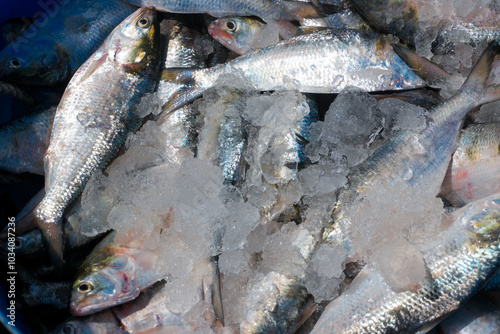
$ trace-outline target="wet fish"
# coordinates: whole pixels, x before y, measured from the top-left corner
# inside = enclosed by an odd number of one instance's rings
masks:
[[[0,52],[0,78],[20,83],[42,86],[67,82],[75,72],[92,54],[101,44],[109,33],[123,20],[134,11],[134,7],[126,4],[119,0],[101,0],[97,1],[83,0],[70,0],[59,3],[46,3],[48,10],[44,13],[19,37]]]
[[[114,231],[105,237],[86,259],[82,265],[73,285],[73,290],[71,295],[70,310],[73,315],[82,316],[94,313],[107,308],[135,299],[141,291],[161,279],[154,268],[158,255],[144,248],[140,240],[125,240],[127,235],[122,235],[117,239],[117,233]]]
[[[27,115],[3,125],[0,128],[0,140],[2,143],[0,151],[0,168],[16,174],[28,172],[37,174],[44,175],[44,168],[43,159],[48,146],[54,118],[56,110],[56,106],[47,109]]]
[[[368,266],[364,268],[348,289],[338,298],[328,305],[311,333],[370,333],[415,332],[436,321],[456,309],[480,289],[495,272],[500,264],[500,193],[486,199],[475,202],[451,214],[451,217],[444,220],[444,224],[449,226],[441,235],[439,239],[425,245],[421,251],[426,267],[427,275],[424,281],[405,291],[394,291],[379,271]]]
[[[87,334],[124,334],[129,333],[122,329],[118,320],[111,310],[107,310],[102,312],[96,313],[86,317],[73,318],[66,321],[53,330],[52,334],[66,334],[70,333]]]
[[[500,123],[489,123],[485,124],[473,124],[463,130],[460,139],[459,145],[453,156],[450,166],[442,185],[441,194],[444,197],[453,205],[460,206],[500,191]]]
[[[259,90],[272,90],[295,89],[302,92],[317,93],[337,93],[347,86],[358,87],[367,91],[397,90],[421,87],[425,86],[425,82],[414,74],[409,68],[393,51],[388,41],[379,36],[363,32],[346,30],[338,31],[329,30],[289,39],[272,46],[258,50],[223,64],[206,69],[196,70],[164,70],[162,78],[184,84],[186,88],[171,99],[164,107],[167,112],[172,111],[200,95],[205,90],[215,85],[218,78],[226,74],[239,72]]]
[[[62,263],[62,232],[61,219],[66,208],[80,193],[93,172],[104,167],[117,152],[129,132],[135,132],[141,124],[141,119],[135,115],[135,110],[142,96],[148,92],[152,92],[156,84],[156,75],[159,63],[159,34],[156,13],[152,8],[139,9],[122,22],[111,34],[106,41],[92,57],[82,66],[71,80],[57,109],[49,147],[45,156],[46,194],[40,204],[23,220],[17,221],[16,232],[20,234],[35,226],[39,227],[45,239],[50,241],[49,251],[54,265],[60,270]]]
[[[17,38],[21,36],[30,25],[34,22],[35,18],[22,17],[17,18],[13,18],[5,21],[1,24],[1,28],[2,36],[7,43],[11,43]]]
[[[383,31],[394,34],[403,40],[406,44],[415,45],[419,36],[428,36],[431,40],[433,51],[441,54],[449,50],[452,45],[458,42],[473,45],[484,40],[488,42],[496,40],[500,35],[498,28],[500,21],[500,10],[494,1],[464,7],[460,7],[460,3],[449,3],[443,2],[433,3],[423,0],[398,0],[394,1],[380,0],[373,1],[359,0],[353,0],[352,3],[359,12],[367,18],[374,26]]]
[[[257,16],[265,20],[292,20],[304,16],[317,14],[316,8],[307,3],[301,3],[297,4],[298,10],[291,12],[283,1],[263,0],[192,0],[187,2],[182,0],[127,0],[125,1],[136,6],[153,6],[159,10],[175,13],[206,13],[215,17],[230,16]]]
[[[297,246],[301,251],[305,263],[310,262],[322,243],[330,243],[336,247],[343,247],[352,258],[359,249],[353,249],[350,228],[354,217],[362,222],[364,235],[372,228],[370,224],[373,218],[369,210],[359,212],[351,209],[355,207],[356,201],[363,203],[365,193],[373,189],[383,188],[386,184],[390,184],[390,189],[400,183],[408,185],[419,191],[423,188],[429,191],[434,198],[437,194],[456,144],[463,118],[468,111],[479,104],[500,98],[499,86],[488,86],[486,81],[490,73],[492,60],[500,51],[499,44],[492,44],[485,52],[468,79],[456,95],[431,110],[432,121],[419,133],[401,133],[377,149],[371,157],[359,166],[359,172],[351,175],[349,188],[339,191],[338,199],[324,210],[331,213],[333,211],[333,221],[328,222],[332,217],[316,214],[312,220],[306,218],[301,225],[311,238],[301,238]],[[270,308],[262,307],[245,322],[245,333],[259,333],[263,327],[278,332],[289,331],[298,320],[300,307],[305,304],[304,293],[289,294],[288,291],[304,291],[305,285],[306,271],[301,274],[295,275],[280,283],[277,295],[271,298],[268,294],[259,297],[260,305],[281,305]],[[277,314],[274,310],[283,307],[289,307],[287,312]],[[408,169],[413,171],[408,175]],[[322,221],[317,217],[324,217]]]
[[[439,333],[444,334],[467,334],[480,333],[489,334],[498,333],[500,330],[500,304],[498,300],[492,296],[484,293],[477,295],[460,308],[454,313],[444,320],[437,326]]]

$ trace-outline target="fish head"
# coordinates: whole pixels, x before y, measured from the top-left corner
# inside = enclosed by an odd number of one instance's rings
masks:
[[[89,316],[80,318],[73,318],[69,319],[55,328],[51,334],[106,334],[129,333],[121,329],[116,318],[110,310],[97,313]]]
[[[136,266],[132,257],[125,254],[107,254],[93,258],[93,264],[89,265],[85,262],[80,273],[74,283],[70,303],[70,310],[73,315],[82,316],[94,313],[99,311],[134,299],[139,295],[140,291],[137,282]]]
[[[160,33],[156,10],[154,8],[144,7],[137,10],[123,21],[110,35],[108,44],[108,54],[113,62],[131,71],[136,71],[141,69],[152,63],[159,63],[160,43]]]
[[[250,17],[230,17],[218,19],[211,23],[208,28],[208,31],[211,36],[227,48],[239,54],[244,54],[250,51],[252,45],[254,40],[259,37],[259,32],[263,31],[266,24],[258,19]]]
[[[41,232],[37,229],[36,229],[24,234],[17,237],[16,236],[15,249],[16,254],[28,255],[33,254],[39,251],[43,248],[43,243],[42,236]]]
[[[22,38],[17,39],[0,52],[0,78],[20,84],[35,85],[55,85],[63,82],[69,79],[70,71],[70,58],[68,53],[56,42],[48,36],[41,36],[37,38],[37,43],[22,43]]]

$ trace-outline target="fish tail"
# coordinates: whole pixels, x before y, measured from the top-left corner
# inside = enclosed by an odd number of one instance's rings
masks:
[[[495,58],[500,58],[500,41],[492,41],[483,53],[467,79],[462,86],[460,90],[463,91],[480,91],[480,97],[476,104],[478,105],[491,102],[500,99],[500,84],[498,83],[491,82],[490,78],[491,70],[492,70]],[[500,59],[497,59],[495,66],[500,68]]]
[[[420,56],[406,47],[402,45],[398,44],[390,44],[395,52],[412,70],[416,74],[422,78],[427,81],[428,84],[432,86],[434,84],[445,81],[451,77],[451,75],[432,62]]]
[[[185,105],[201,95],[206,89],[197,86],[194,74],[195,69],[186,69],[170,68],[168,69],[164,69],[162,73],[161,80],[165,80],[170,82],[177,83],[182,86],[176,93],[174,93],[162,107],[163,112],[168,114]]]
[[[55,273],[58,278],[62,277],[63,269],[63,251],[62,228],[62,222],[47,223],[40,219],[36,219],[35,222],[42,234],[43,239],[45,240],[50,259]]]

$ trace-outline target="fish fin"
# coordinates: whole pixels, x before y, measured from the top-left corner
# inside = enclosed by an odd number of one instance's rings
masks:
[[[279,36],[283,39],[288,39],[301,34],[299,27],[288,21],[280,20],[278,21],[272,21],[276,26],[278,30]]]
[[[300,327],[309,319],[316,309],[318,304],[316,302],[315,303],[313,298],[310,298],[307,302],[305,306],[301,309],[301,314],[299,319],[294,327],[295,328],[292,330],[292,334],[299,330]]]
[[[224,316],[222,300],[220,278],[220,273],[218,265],[218,255],[210,258],[208,264],[210,269],[208,277],[206,276],[203,281],[204,288],[205,292],[205,297],[208,293],[210,296],[210,301],[212,305],[215,316],[221,323],[224,327],[225,322],[224,320]]]
[[[396,53],[413,71],[416,74],[428,82],[428,84],[432,85],[436,83],[442,82],[449,79],[451,75],[432,62],[420,56],[416,53],[412,51],[404,46],[399,44],[391,44],[392,48]]]
[[[47,223],[43,222],[39,219],[36,219],[35,222],[38,226],[42,234],[43,238],[46,242],[46,245],[49,255],[55,273],[58,278],[61,278],[63,273],[63,266],[64,262],[63,257],[62,222]]]
[[[289,1],[283,2],[285,7],[285,11],[290,15],[292,19],[300,20],[305,18],[312,19],[321,18],[338,12],[345,9],[339,6],[323,4],[316,0],[313,0],[309,2]]]
[[[479,90],[483,93],[479,101],[477,101],[477,105],[479,105],[500,99],[500,84],[491,83],[487,82],[490,77],[493,61],[500,53],[500,41],[495,41],[490,43],[481,56],[467,79],[462,86],[460,90]]]
[[[163,105],[162,109],[162,113],[168,114],[187,104],[197,98],[201,96],[206,89],[201,88],[193,87],[191,88],[186,88],[182,89],[178,92],[174,93],[170,99]]]

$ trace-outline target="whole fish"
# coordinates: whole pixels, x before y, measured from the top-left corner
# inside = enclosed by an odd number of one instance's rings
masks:
[[[487,196],[500,191],[500,123],[486,123],[484,124],[473,124],[463,130],[460,139],[459,146],[453,155],[451,164],[442,185],[441,195],[449,201],[452,205],[459,206]]]
[[[452,213],[450,217],[444,219],[444,226],[450,226],[440,235],[439,239],[426,244],[421,252],[427,271],[425,279],[413,288],[409,288],[405,291],[394,291],[379,270],[366,266],[343,294],[328,305],[311,333],[376,333],[415,332],[426,327],[456,309],[480,289],[495,272],[500,264],[500,194],[496,194],[486,199],[478,201]]]
[[[75,72],[96,50],[113,29],[123,20],[134,11],[134,7],[126,4],[119,0],[101,0],[97,1],[83,0],[67,0],[51,8],[26,29],[24,33],[0,52],[0,77],[19,83],[34,85],[52,85],[67,82]]]
[[[413,196],[404,192],[407,188],[421,194],[423,188],[432,199],[437,195],[456,144],[463,118],[468,111],[480,104],[500,98],[500,91],[497,85],[488,86],[487,80],[489,76],[493,59],[500,51],[500,45],[493,43],[484,53],[468,79],[456,95],[430,111],[432,121],[421,131],[400,133],[381,146],[363,163],[357,167],[358,171],[350,176],[350,187],[340,190],[336,202],[326,211],[333,210],[333,222],[326,220],[320,223],[307,219],[301,225],[310,232],[311,238],[301,238],[299,244],[304,263],[312,261],[321,244],[326,243],[346,250],[347,255],[344,261],[362,251],[359,243],[353,243],[353,230],[362,226],[363,236],[373,237],[373,230],[380,229],[373,211],[379,209],[387,211],[391,219],[397,219],[394,214],[401,210],[398,203],[397,209],[381,208],[379,202],[371,205],[366,197],[368,192],[381,188],[389,192],[401,191],[400,197]],[[245,322],[245,333],[259,333],[263,327],[277,332],[290,330],[300,317],[299,311],[305,302],[305,297],[299,298],[300,294],[292,295],[286,291],[305,288],[306,272],[288,278],[280,287],[278,297],[272,304],[291,308],[288,312],[280,314],[279,318],[274,310],[280,306],[262,308]],[[258,297],[262,305],[269,305],[269,293]],[[397,223],[391,229],[386,239],[395,237],[393,229],[397,229]],[[401,218],[408,220],[410,215],[406,214]],[[376,247],[383,248],[384,241]],[[371,243],[370,250],[374,247]],[[358,219],[354,225],[354,219]],[[366,208],[361,205],[366,204]]]
[[[437,326],[439,333],[444,334],[467,334],[480,333],[489,334],[498,333],[500,330],[500,302],[494,296],[484,293],[480,293],[474,297],[454,313],[444,320]]]
[[[47,109],[27,115],[3,125],[0,128],[0,136],[2,144],[0,151],[0,168],[16,174],[26,172],[44,175],[44,166],[43,159],[48,146],[54,118],[56,110],[56,106]]]
[[[159,10],[175,13],[206,13],[215,17],[230,16],[257,16],[265,20],[292,20],[304,16],[317,14],[316,8],[307,3],[297,3],[298,9],[294,7],[294,11],[290,11],[283,1],[265,0],[192,0],[188,1],[178,0],[127,0],[125,1],[136,6],[153,6]]]
[[[17,222],[16,231],[20,234],[35,226],[39,227],[45,240],[49,240],[49,250],[54,266],[60,270],[62,263],[62,232],[61,219],[66,208],[79,194],[92,174],[97,170],[104,167],[120,148],[128,133],[136,131],[141,124],[141,119],[134,113],[143,94],[154,90],[156,83],[156,75],[159,63],[159,33],[155,10],[147,8],[142,8],[133,13],[118,26],[93,56],[82,66],[71,80],[57,109],[49,147],[45,156],[46,194],[42,201],[29,215]]]
[[[415,45],[420,37],[425,35],[431,39],[428,44],[432,44],[433,52],[443,53],[449,51],[451,46],[455,43],[464,43],[475,46],[479,42],[484,40],[489,42],[498,39],[500,32],[498,28],[500,21],[500,10],[493,0],[464,7],[458,2],[431,2],[423,0],[378,0],[374,1],[358,0],[353,0],[352,3],[356,9],[370,21],[374,26],[383,31],[397,35],[405,44]]]
[[[388,41],[379,36],[363,32],[344,30],[336,31],[328,30],[312,34],[295,37],[237,58],[224,64],[201,70],[164,70],[161,78],[185,84],[184,90],[178,93],[164,106],[164,110],[171,111],[199,96],[205,90],[215,85],[218,78],[226,74],[239,72],[252,83],[256,90],[272,90],[295,89],[301,92],[318,93],[337,93],[347,86],[353,86],[369,91],[410,89],[424,86],[425,82],[414,74],[410,69],[393,51]]]

